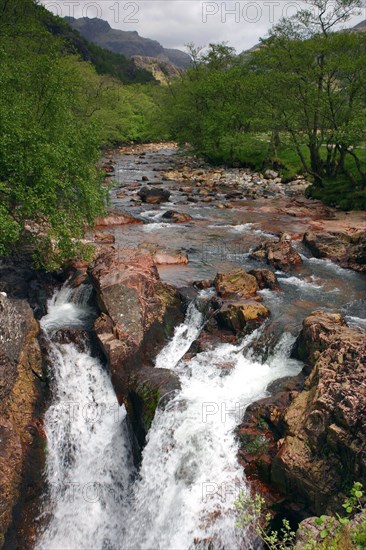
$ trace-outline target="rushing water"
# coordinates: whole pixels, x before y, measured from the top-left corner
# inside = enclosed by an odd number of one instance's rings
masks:
[[[304,261],[302,269],[290,275],[277,273],[283,292],[261,291],[262,298],[273,314],[268,325],[235,345],[219,343],[187,360],[185,355],[202,330],[205,320],[202,308],[193,303],[188,308],[185,322],[176,328],[174,336],[157,357],[155,366],[176,371],[183,388],[159,407],[149,432],[138,472],[134,466],[125,410],[119,407],[105,365],[95,356],[81,329],[90,328],[94,314],[89,305],[90,288],[84,285],[78,289],[62,288],[48,304],[48,313],[42,320],[42,327],[49,339],[52,377],[52,403],[45,416],[47,439],[47,459],[46,476],[50,490],[45,497],[37,548],[41,550],[139,550],[192,550],[203,548],[232,550],[249,548],[251,542],[245,533],[236,529],[234,503],[239,491],[246,489],[244,473],[237,460],[238,444],[235,437],[235,427],[241,422],[246,405],[266,395],[266,387],[276,379],[299,372],[301,365],[290,358],[290,351],[303,319],[310,311],[319,308],[344,312],[350,325],[365,326],[364,281],[360,275],[340,268],[330,262],[311,258],[306,250],[297,244]],[[222,210],[200,205],[185,205],[173,186],[171,203],[178,209],[190,212],[194,219],[192,223],[177,225],[162,222],[161,217],[167,207],[135,206],[130,200],[134,191],[121,201],[112,195],[113,206],[129,208],[146,223],[114,229],[117,245],[134,246],[146,240],[167,246],[183,248],[189,252],[191,262],[186,266],[159,268],[162,278],[179,286],[200,278],[212,278],[217,271],[240,265],[246,269],[256,266],[249,258],[250,249],[268,234],[268,216],[242,209]],[[123,158],[121,174],[125,181],[140,180],[146,173],[152,180],[158,169],[169,168],[171,153],[165,151],[158,161],[152,155],[149,160],[157,170],[136,167],[136,158]],[[301,223],[284,215],[274,221],[274,231]],[[64,342],[59,333],[66,328],[80,333],[76,344]],[[263,348],[268,334],[276,335],[269,348],[269,353],[258,354],[258,341]],[[199,300],[208,300],[209,290],[200,292]]]
[[[242,548],[246,537],[235,529],[234,501],[240,490],[246,489],[243,472],[237,461],[237,443],[233,431],[240,422],[246,405],[265,394],[266,387],[274,379],[298,372],[300,364],[288,358],[294,337],[285,334],[269,360],[263,365],[251,356],[250,345],[256,334],[246,338],[238,346],[221,344],[185,362],[182,357],[199,334],[204,322],[203,314],[191,303],[184,323],[176,328],[175,335],[158,356],[156,362],[158,367],[175,370],[180,376],[182,389],[165,407],[158,410],[148,436],[138,477],[135,474],[124,409],[118,409],[114,392],[108,374],[100,360],[92,356],[89,347],[81,351],[76,344],[59,343],[59,329],[84,327],[90,317],[87,291],[77,293],[65,286],[49,303],[48,314],[42,319],[42,327],[50,339],[53,377],[53,402],[46,414],[45,421],[48,445],[46,474],[51,490],[44,507],[46,526],[38,542],[39,549],[175,549],[187,549],[212,540],[215,548]]]
[[[49,498],[45,502],[45,512],[49,518],[46,529],[38,541],[38,548],[46,550],[61,550],[119,548],[121,524],[128,503],[128,492],[133,472],[133,465],[128,434],[125,422],[125,410],[119,409],[109,375],[100,360],[92,356],[86,343],[85,351],[80,351],[75,344],[63,344],[52,342],[59,329],[69,328],[77,329],[85,326],[90,318],[91,311],[87,304],[91,288],[74,291],[65,286],[48,304],[48,314],[42,319],[41,326],[49,337],[52,368],[52,403],[45,415],[45,426],[47,438],[47,468],[46,475],[50,488]]]

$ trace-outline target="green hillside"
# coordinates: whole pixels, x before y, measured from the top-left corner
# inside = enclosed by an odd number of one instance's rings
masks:
[[[87,40],[76,30],[72,28],[66,20],[54,15],[41,6],[36,6],[37,14],[40,19],[48,30],[55,36],[59,36],[65,41],[65,45],[69,52],[79,54],[83,60],[93,63],[98,74],[110,75],[124,83],[144,83],[156,81],[149,71],[137,67],[132,60],[128,59],[123,55],[111,51],[103,48]]]

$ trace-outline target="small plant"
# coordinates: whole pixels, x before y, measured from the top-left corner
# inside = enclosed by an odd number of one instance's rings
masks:
[[[361,483],[355,481],[348,497],[342,505],[346,513],[345,517],[338,514],[331,516],[322,515],[314,520],[314,524],[319,528],[319,533],[315,540],[310,530],[305,532],[305,538],[302,536],[303,546],[296,545],[296,548],[307,550],[358,550],[366,548],[366,510],[363,503],[364,493]],[[235,504],[238,515],[236,526],[245,530],[250,534],[252,533],[260,539],[268,550],[291,550],[295,548],[296,541],[296,532],[291,529],[288,519],[282,519],[282,526],[279,531],[269,530],[269,524],[272,517],[270,513],[265,513],[265,500],[257,494],[253,497],[242,490]]]
[[[271,514],[263,514],[263,510],[265,503],[264,499],[256,494],[253,498],[242,491],[234,505],[239,513],[239,517],[236,526],[243,529],[254,529],[255,534],[261,539],[270,550],[291,550],[294,546],[296,537],[296,533],[291,529],[289,521],[285,518],[282,523],[282,527],[279,532],[274,530],[267,532],[268,525],[271,519]]]

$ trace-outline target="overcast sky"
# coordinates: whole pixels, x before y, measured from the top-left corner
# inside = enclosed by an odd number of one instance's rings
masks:
[[[77,18],[85,16],[92,18],[97,17],[108,21],[112,28],[132,31],[136,30],[142,36],[158,40],[164,47],[185,49],[185,44],[192,42],[199,46],[205,46],[210,43],[226,41],[239,52],[252,47],[258,42],[260,37],[264,37],[271,25],[283,15],[291,15],[304,5],[300,0],[265,0],[229,1],[207,0],[99,0],[40,0],[49,10],[62,16],[70,15]],[[349,23],[349,27],[366,18],[366,7],[361,16],[353,18]]]

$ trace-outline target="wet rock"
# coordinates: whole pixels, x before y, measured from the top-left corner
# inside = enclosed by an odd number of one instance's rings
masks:
[[[262,242],[250,255],[251,258],[259,260],[264,260],[269,264],[280,270],[289,271],[302,265],[302,261],[301,257],[294,249],[291,244],[291,239],[284,233],[278,241],[270,240]]]
[[[123,212],[115,210],[109,210],[107,215],[102,217],[97,217],[95,220],[95,227],[110,226],[116,226],[132,224],[139,224],[143,222],[126,212]]]
[[[5,534],[13,519],[13,510],[27,491],[29,480],[29,469],[34,459],[34,452],[38,445],[39,433],[37,423],[37,402],[41,395],[42,383],[42,359],[37,337],[39,330],[38,324],[35,320],[31,308],[24,300],[15,300],[0,295],[0,473],[0,548],[3,544]]]
[[[165,406],[169,400],[175,396],[177,391],[181,390],[181,385],[177,374],[169,370],[156,368],[145,368],[135,371],[129,378],[129,393],[125,400],[125,404],[128,415],[140,446],[142,448],[145,442],[146,435],[154,418],[156,410],[159,406]]]
[[[231,190],[233,191],[229,191],[225,196],[226,199],[231,199],[242,198],[242,193],[241,191]]]
[[[206,289],[210,288],[214,286],[214,281],[211,279],[202,279],[204,280],[195,281],[193,284],[196,288],[201,289]]]
[[[280,288],[277,278],[274,272],[268,269],[254,269],[248,272],[252,275],[257,279],[258,288],[261,289],[279,290]]]
[[[279,392],[275,397],[263,400],[249,407],[242,428],[249,429],[255,424],[264,427],[270,450],[267,454],[264,480],[270,488],[282,494],[287,501],[307,513],[323,514],[337,510],[344,499],[344,480],[366,482],[366,394],[364,390],[366,381],[366,332],[348,327],[340,315],[316,311],[306,318],[294,350],[295,355],[305,360],[308,366],[303,372],[307,376],[304,386],[288,392]],[[249,461],[251,469],[259,476],[261,460],[258,456],[258,469],[255,460]],[[241,451],[242,460],[247,460],[244,447]],[[252,412],[252,421],[247,417]]]
[[[52,338],[53,342],[61,344],[73,344],[79,352],[85,353],[90,349],[89,343],[90,339],[90,335],[88,331],[80,329],[59,329],[53,334]]]
[[[161,188],[156,188],[142,187],[138,193],[142,201],[142,202],[152,204],[159,204],[163,202],[167,202],[169,200],[170,194],[168,190]]]
[[[329,232],[306,232],[303,239],[304,244],[308,247],[315,257],[320,258],[326,258],[338,264],[342,267],[352,269],[361,272],[366,272],[366,232],[362,231],[352,235],[340,232],[333,233]]]
[[[240,332],[250,332],[254,330],[264,322],[264,321],[270,314],[269,310],[262,304],[257,302],[239,302],[226,304],[220,309],[217,315],[217,322],[219,327],[230,330],[235,333]]]
[[[65,271],[66,272],[66,276],[70,285],[75,288],[83,284],[88,281],[88,275],[87,270],[88,266],[87,262],[78,260],[74,260],[69,262]]]
[[[137,247],[143,252],[151,254],[156,265],[170,265],[189,264],[189,259],[187,253],[183,251],[175,249],[165,248],[160,246],[153,243],[148,243],[144,242]]]
[[[129,388],[128,381],[130,374],[142,364],[150,364],[167,339],[174,333],[174,327],[184,318],[182,304],[177,290],[161,281],[152,256],[137,249],[127,249],[123,250],[110,250],[100,255],[90,266],[89,275],[97,294],[97,298],[102,314],[96,323],[97,336],[110,364],[112,380],[120,402],[128,395]]]
[[[169,220],[175,223],[183,223],[191,221],[194,218],[188,214],[183,212],[179,212],[172,210],[170,210],[166,212],[162,215],[163,220],[164,219]]]
[[[214,285],[218,293],[221,297],[228,298],[237,296],[240,297],[250,297],[255,296],[258,288],[256,278],[246,272],[242,268],[238,268],[231,271],[217,274],[214,280]]]

